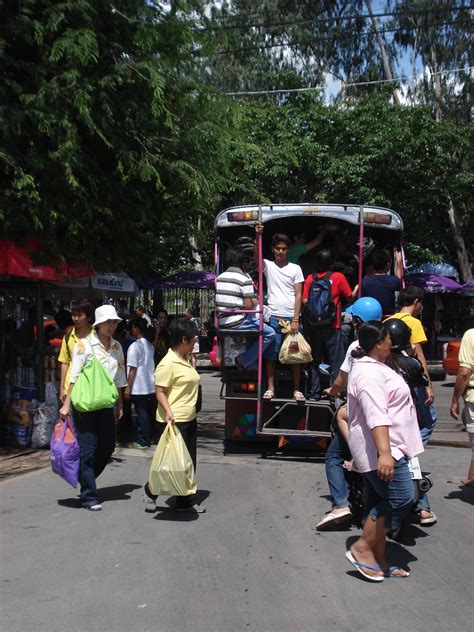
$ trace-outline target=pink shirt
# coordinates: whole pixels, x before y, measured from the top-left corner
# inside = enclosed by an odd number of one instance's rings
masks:
[[[362,472],[377,470],[378,454],[371,432],[373,428],[380,426],[389,426],[391,453],[394,459],[398,460],[404,456],[410,458],[424,451],[414,406],[409,387],[401,376],[388,366],[368,356],[353,361],[348,391],[350,415],[349,424],[349,444],[357,471]]]

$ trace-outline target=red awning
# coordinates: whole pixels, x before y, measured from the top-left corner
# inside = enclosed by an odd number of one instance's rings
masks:
[[[0,240],[0,275],[7,275],[31,279],[50,281],[61,281],[67,279],[75,279],[90,276],[94,273],[89,266],[80,266],[73,264],[64,262],[54,265],[34,264],[30,256],[39,250],[37,242],[29,241],[23,247],[16,246],[14,242],[9,240]]]

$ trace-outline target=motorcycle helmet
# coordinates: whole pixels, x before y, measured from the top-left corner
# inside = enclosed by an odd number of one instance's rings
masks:
[[[411,330],[409,326],[399,318],[390,318],[385,323],[392,342],[392,350],[396,352],[400,352],[405,350],[410,347]]]
[[[364,297],[359,299],[346,309],[346,313],[348,313],[358,317],[363,323],[371,320],[382,320],[382,308],[379,301],[370,297]]]

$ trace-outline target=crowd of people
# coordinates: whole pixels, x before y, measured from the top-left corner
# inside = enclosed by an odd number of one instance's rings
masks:
[[[363,278],[359,300],[355,300],[359,287],[352,288],[344,274],[335,270],[335,252],[324,247],[324,230],[320,236],[307,245],[293,242],[287,235],[278,233],[271,237],[272,259],[263,258],[263,269],[268,300],[263,312],[262,344],[267,385],[263,398],[269,401],[275,397],[275,365],[282,342],[282,321],[288,322],[292,334],[302,330],[311,346],[313,361],[308,369],[304,395],[301,384],[301,365],[292,365],[293,398],[296,402],[317,401],[323,396],[334,398],[347,390],[347,402],[337,410],[334,435],[326,455],[326,472],[333,505],[316,527],[321,530],[352,520],[348,482],[343,468],[352,468],[363,475],[366,492],[363,533],[346,555],[359,572],[371,581],[381,581],[386,577],[408,577],[407,571],[385,560],[385,537],[390,533],[396,538],[404,518],[415,502],[415,494],[408,463],[414,457],[423,453],[437,422],[433,391],[422,346],[428,341],[419,319],[425,293],[415,286],[402,288],[401,255],[396,252],[393,258],[385,249],[374,250],[366,268],[371,272]],[[256,315],[259,311],[256,288],[248,272],[252,262],[235,244],[226,253],[226,270],[218,276],[216,284],[216,306],[222,331],[239,332],[260,327]],[[421,493],[416,500],[415,510],[421,525],[430,526],[437,522],[437,517],[431,509],[427,493]],[[256,368],[258,343],[249,337],[246,350],[235,358],[236,369]],[[472,340],[470,368],[459,378],[452,407],[453,417],[458,414],[457,401],[469,382],[467,375],[472,369]],[[297,258],[314,249],[314,272],[304,277]],[[323,361],[330,365],[331,385],[322,392],[319,367]],[[472,466],[465,485],[474,485]],[[264,225],[256,224],[256,236],[263,235]],[[468,397],[465,409],[472,412]],[[257,263],[257,246],[255,241],[254,256]]]
[[[285,324],[293,335],[302,330],[311,347],[313,360],[306,373],[306,385],[302,384],[302,365],[292,364],[293,398],[298,404],[347,393],[347,401],[337,409],[333,437],[326,454],[326,471],[332,505],[316,527],[321,530],[352,521],[353,516],[345,470],[350,467],[364,478],[366,494],[362,535],[345,554],[349,561],[367,580],[378,582],[387,577],[408,578],[407,570],[387,562],[384,543],[388,534],[395,538],[406,515],[414,505],[421,525],[430,526],[438,522],[425,492],[416,499],[408,461],[423,453],[437,421],[433,395],[422,345],[427,341],[419,318],[423,303],[424,293],[416,287],[403,288],[398,274],[389,275],[392,264],[397,272],[399,257],[392,261],[388,251],[376,250],[372,257],[373,273],[363,279],[360,299],[343,273],[334,270],[334,253],[323,247],[323,237],[307,244],[295,244],[284,234],[274,234],[271,239],[272,259],[263,259],[267,304],[259,306],[257,288],[248,271],[250,263],[247,252],[237,244],[226,250],[226,269],[216,279],[216,308],[220,332],[230,334],[260,329],[259,314],[263,311],[262,344],[267,385],[262,397],[269,402],[276,396],[276,368]],[[78,303],[72,310],[73,329],[64,336],[61,349],[61,417],[71,417],[78,434],[81,456],[80,481],[82,506],[94,512],[102,509],[95,480],[105,467],[115,447],[115,417],[112,405],[86,413],[75,385],[84,367],[96,359],[118,391],[116,416],[121,419],[126,401],[134,404],[137,420],[137,447],[146,448],[160,439],[166,424],[177,424],[193,463],[196,468],[197,410],[200,378],[195,368],[199,325],[191,307],[182,318],[169,323],[166,312],[160,309],[154,322],[141,306],[132,319],[123,304],[118,312],[109,304],[93,309],[89,300]],[[451,409],[453,417],[459,415],[459,398],[464,393],[469,434],[474,426],[472,415],[472,331],[463,351]],[[258,359],[259,339],[249,336],[246,349],[235,358],[235,370],[256,368]],[[194,495],[176,497],[175,509],[179,511],[203,512]],[[299,253],[314,250],[314,272],[305,277],[297,262]],[[143,486],[144,511],[155,512],[156,498],[148,482]],[[322,361],[327,361],[331,370],[330,386],[323,391],[319,375]],[[472,464],[465,485],[474,485]],[[263,235],[263,225],[257,223],[256,236]]]
[[[72,306],[71,314],[73,325],[63,338],[59,359],[61,366],[60,399],[62,403],[60,416],[71,420],[76,432],[80,450],[80,500],[83,507],[91,511],[101,511],[102,507],[97,489],[96,480],[106,466],[116,446],[116,419],[122,420],[127,402],[132,403],[135,409],[137,434],[134,448],[147,449],[153,442],[158,443],[166,423],[177,423],[195,468],[197,427],[196,416],[199,380],[193,357],[197,352],[199,324],[193,310],[189,307],[184,318],[170,321],[164,309],[158,310],[154,323],[141,305],[132,319],[124,301],[119,304],[119,313],[113,305],[103,305],[94,310],[91,302],[85,299]],[[90,395],[75,385],[83,371],[94,363],[100,367],[92,377],[99,395],[103,377],[114,385],[117,393],[115,406],[109,400],[101,407],[89,407],[86,398]],[[200,513],[204,510],[196,504],[194,495],[176,498],[176,510]],[[147,484],[144,487],[144,502],[146,511],[153,507],[155,500]]]

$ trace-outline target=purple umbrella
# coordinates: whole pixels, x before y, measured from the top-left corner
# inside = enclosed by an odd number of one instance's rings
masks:
[[[408,274],[406,280],[407,285],[414,285],[430,293],[442,293],[455,292],[464,287],[455,281],[447,277],[424,273]]]
[[[213,289],[215,286],[215,275],[209,272],[195,271],[188,271],[184,272],[180,272],[161,280],[160,279],[152,280],[148,285],[148,289],[155,290],[162,290],[176,288],[201,289]]]

